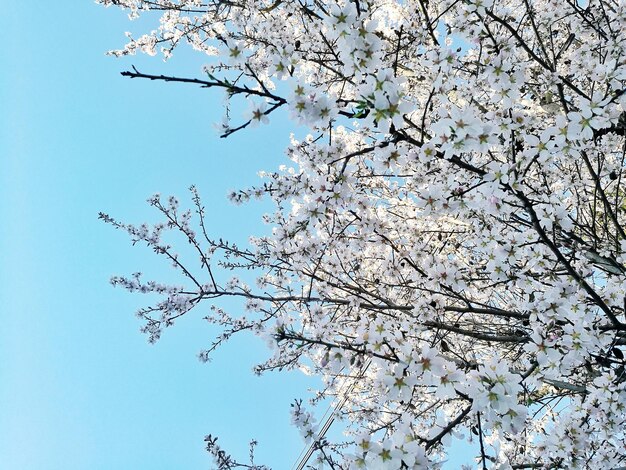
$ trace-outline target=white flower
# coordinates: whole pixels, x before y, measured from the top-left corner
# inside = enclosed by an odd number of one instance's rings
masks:
[[[228,62],[233,65],[239,65],[245,63],[246,59],[244,52],[244,46],[242,42],[229,39],[226,44],[226,49],[224,54],[227,58]]]
[[[252,127],[256,127],[260,123],[266,124],[270,121],[267,115],[268,108],[267,107],[267,103],[264,101],[259,102],[251,101],[250,103],[250,107],[245,116],[245,118],[249,120]]]

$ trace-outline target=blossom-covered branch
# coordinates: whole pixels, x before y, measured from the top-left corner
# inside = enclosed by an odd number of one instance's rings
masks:
[[[206,320],[222,327],[221,335],[199,356],[204,359],[236,333],[252,330],[266,341],[274,354],[256,367],[257,372],[299,368],[318,375],[325,383],[312,405],[329,396],[338,403],[333,418],[345,426],[345,440],[331,443],[301,401],[293,407],[293,419],[321,465],[331,468],[432,468],[446,460],[454,436],[474,444],[476,464],[483,468],[622,468],[626,463],[626,229],[626,190],[622,181],[626,167],[626,5],[619,1],[493,0],[318,1],[280,0],[99,0],[101,4],[127,8],[131,17],[158,16],[158,26],[111,53],[118,56],[142,52],[167,58],[186,43],[207,63],[196,79],[128,71],[126,77],[190,83],[225,93],[225,118],[217,127],[223,137],[255,125],[267,125],[274,113],[287,112],[297,129],[286,152],[285,165],[263,174],[259,186],[236,190],[230,196],[234,204],[264,197],[274,203],[274,211],[265,217],[273,232],[242,248],[209,234],[207,214],[197,192],[192,188],[192,209],[182,212],[176,199],[150,198],[163,220],[155,224],[129,225],[102,214],[104,220],[152,249],[180,272],[180,286],[145,280],[140,274],[113,277],[113,283],[132,291],[161,294],[159,302],[138,312],[152,341],[179,318],[192,316],[200,305],[211,304]],[[245,314],[229,314],[220,301],[238,297],[246,308]],[[166,231],[193,249],[182,254],[162,238]],[[248,104],[248,112],[237,118],[230,107],[235,100]]]

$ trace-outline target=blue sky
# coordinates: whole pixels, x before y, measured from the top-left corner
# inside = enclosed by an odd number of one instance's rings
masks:
[[[126,236],[96,220],[99,210],[130,222],[157,221],[157,216],[143,201],[153,193],[176,194],[187,204],[186,187],[195,183],[211,210],[212,234],[244,243],[248,235],[267,230],[258,222],[266,205],[232,206],[224,198],[228,190],[257,183],[256,171],[280,165],[289,134],[285,116],[272,116],[272,126],[246,130],[225,140],[218,138],[211,125],[221,118],[221,94],[191,86],[125,79],[118,74],[133,64],[143,71],[197,77],[205,58],[192,53],[181,53],[166,64],[157,58],[136,57],[119,59],[104,56],[104,51],[124,45],[124,31],[144,32],[117,9],[105,9],[90,2],[17,2],[3,4],[0,57],[0,219],[0,452],[2,469],[210,469],[211,461],[203,449],[203,435],[217,434],[225,449],[245,457],[249,439],[258,439],[258,461],[278,469],[291,467],[303,446],[297,432],[290,424],[289,403],[296,397],[307,397],[307,387],[315,383],[296,373],[254,377],[250,368],[267,354],[263,344],[249,336],[233,341],[217,353],[212,364],[201,364],[194,356],[209,343],[215,332],[200,319],[207,312],[201,309],[168,330],[155,346],[148,345],[133,312],[150,300],[112,288],[107,282],[111,275],[143,271],[152,279],[168,279],[171,271],[147,249],[131,247]]]
[[[133,312],[149,300],[110,287],[108,277],[140,270],[157,279],[170,277],[170,270],[147,249],[130,246],[126,236],[96,220],[99,210],[131,222],[156,221],[158,216],[143,202],[153,193],[176,194],[186,203],[186,187],[195,183],[210,207],[213,234],[240,241],[265,229],[258,223],[263,205],[234,207],[225,200],[228,190],[257,182],[257,170],[274,168],[280,163],[289,134],[283,131],[270,137],[262,127],[220,141],[211,125],[221,117],[220,94],[191,86],[128,80],[118,74],[132,63],[146,71],[197,76],[205,58],[185,53],[165,64],[158,58],[137,57],[121,60],[104,56],[106,50],[124,45],[124,31],[142,31],[117,9],[105,9],[87,1],[67,2],[4,2],[0,57],[0,213],[3,222],[0,231],[0,452],[2,469],[207,469],[212,463],[203,449],[203,435],[214,432],[227,449],[245,456],[249,439],[259,440],[258,461],[288,469],[303,447],[297,431],[290,426],[289,404],[294,398],[306,395],[308,381],[299,374],[255,377],[250,370],[256,359],[265,357],[265,347],[251,336],[225,346],[208,366],[196,360],[197,351],[208,345],[215,332],[200,319],[207,312],[200,310],[177,324],[154,346],[148,345]]]

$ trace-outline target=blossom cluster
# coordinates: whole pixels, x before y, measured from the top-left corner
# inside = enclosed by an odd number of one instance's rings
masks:
[[[192,79],[127,72],[130,77],[182,81],[224,91],[228,118],[219,127],[224,136],[271,121],[272,115],[286,109],[295,126],[282,167],[262,173],[259,186],[235,190],[229,197],[237,204],[265,196],[275,208],[263,217],[272,234],[255,238],[244,248],[211,237],[200,197],[193,189],[194,211],[181,211],[176,200],[150,199],[164,222],[134,226],[101,217],[168,260],[182,276],[184,287],[141,282],[139,277],[114,277],[114,283],[133,291],[157,293],[165,299],[140,313],[152,338],[201,302],[215,306],[207,319],[224,329],[209,351],[241,330],[252,330],[266,341],[273,354],[256,371],[299,369],[319,376],[323,384],[313,402],[334,401],[333,419],[344,426],[345,438],[333,443],[299,401],[293,407],[293,420],[323,466],[335,468],[435,468],[443,463],[458,439],[468,441],[481,468],[618,468],[626,463],[626,359],[626,174],[626,4],[617,1],[563,2],[555,0],[367,0],[315,2],[288,0],[99,0],[129,10],[132,17],[159,15],[157,29],[130,41],[114,54],[162,53],[166,59],[184,42],[210,59],[202,77]],[[162,238],[167,231],[179,232],[192,254],[180,257]],[[241,297],[246,315],[230,315],[216,306],[224,298]],[[235,99],[248,105],[241,117],[233,112]],[[240,282],[252,272],[256,277],[255,288]]]

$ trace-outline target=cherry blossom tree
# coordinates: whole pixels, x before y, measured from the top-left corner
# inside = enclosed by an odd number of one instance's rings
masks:
[[[164,76],[134,69],[122,73],[130,78],[184,82],[225,93],[224,120],[217,125],[222,138],[256,125],[266,125],[274,113],[288,112],[295,126],[308,126],[309,134],[291,138],[284,167],[264,173],[258,187],[242,188],[229,196],[237,204],[262,196],[273,202],[275,210],[264,218],[272,227],[271,236],[253,237],[246,248],[212,236],[207,227],[207,213],[194,187],[186,210],[175,197],[149,199],[163,220],[153,224],[131,225],[102,214],[103,219],[168,260],[181,275],[180,286],[144,280],[140,275],[112,278],[112,283],[132,291],[161,294],[162,300],[137,312],[151,342],[181,317],[210,312],[205,318],[223,331],[200,357],[207,361],[212,351],[240,331],[252,331],[267,341],[272,357],[258,365],[257,372],[298,368],[321,377],[324,384],[313,403],[293,403],[293,419],[321,467],[334,468],[436,468],[446,460],[455,439],[474,443],[478,468],[614,469],[626,466],[626,230],[626,138],[626,2],[611,0],[97,0],[100,4],[124,8],[131,18],[154,17],[154,29],[136,37],[129,34],[126,46],[110,53],[119,56],[140,52],[169,58],[178,47],[191,46],[207,64],[197,77]],[[336,404],[334,417],[345,430],[342,442],[328,440],[309,407],[328,397]],[[181,234],[196,255],[185,259],[161,237],[169,231]],[[236,463],[209,436],[207,442],[220,468],[260,466]],[[220,305],[221,299],[241,298],[246,313],[228,313]],[[241,273],[254,273],[255,285],[244,284]]]

